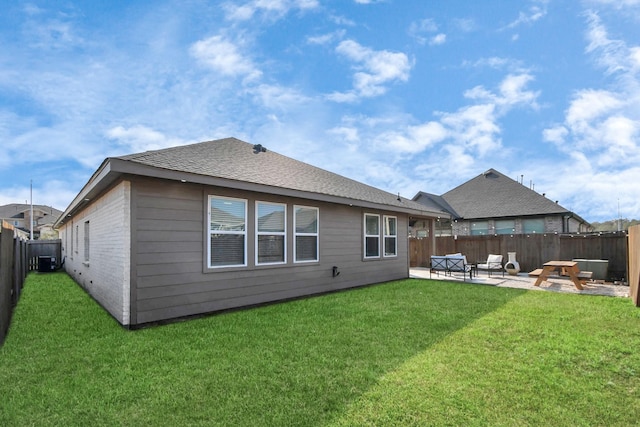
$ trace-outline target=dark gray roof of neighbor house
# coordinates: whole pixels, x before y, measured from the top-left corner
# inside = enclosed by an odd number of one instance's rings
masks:
[[[442,212],[448,216],[452,215],[456,218],[455,210],[443,197],[430,193],[423,192],[421,191],[412,198],[412,200],[424,205],[430,209],[430,210]]]
[[[29,213],[31,209],[31,204],[23,204],[13,203],[0,206],[0,219],[10,220],[11,218],[20,219],[25,217],[25,213]],[[53,224],[62,212],[52,207],[43,205],[39,205],[33,204],[34,213],[34,217],[38,218],[38,225]],[[37,212],[41,212],[44,214],[41,218]]]
[[[433,216],[437,214],[419,203],[302,162],[279,154],[270,150],[254,154],[254,145],[234,138],[216,140],[133,154],[106,159],[101,168],[124,173],[145,174],[160,176],[155,172],[162,170],[173,178],[213,185],[225,185],[232,188],[241,188],[277,194],[298,196],[316,200],[321,200],[365,206],[386,207],[392,210]],[[102,179],[100,168],[85,187],[90,186],[93,181],[98,182]],[[81,203],[82,195],[77,195],[77,203]],[[81,193],[91,191],[85,188]],[[247,183],[253,186],[247,188]]]
[[[489,170],[455,188],[443,194],[442,198],[455,210],[455,214],[460,218],[473,219],[546,215],[570,214],[571,212],[555,202],[514,180],[493,169]]]

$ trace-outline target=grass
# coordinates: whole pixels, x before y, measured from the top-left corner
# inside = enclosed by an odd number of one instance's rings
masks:
[[[63,273],[33,274],[28,278],[7,339],[0,353],[0,425],[179,425],[304,426],[517,425],[627,426],[636,424],[640,416],[640,311],[628,299],[562,294],[420,280],[408,280],[135,331],[125,331]]]

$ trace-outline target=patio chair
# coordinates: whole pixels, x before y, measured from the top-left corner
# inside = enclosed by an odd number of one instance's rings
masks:
[[[466,256],[459,253],[455,254],[450,254],[443,256],[431,256],[430,271],[430,278],[433,271],[439,274],[440,271],[444,271],[445,275],[450,275],[454,272],[459,272],[463,273],[463,280],[466,280],[466,275],[468,272],[470,280],[472,277],[472,266],[467,263]]]
[[[447,255],[447,266],[449,273],[454,272],[461,272],[463,275],[463,281],[466,281],[466,274],[469,274],[470,281],[473,275],[472,266],[469,264],[467,262],[466,256],[462,255]]]
[[[486,263],[477,263],[477,270],[485,270],[488,272],[488,276],[491,276],[491,271],[501,271],[504,278],[504,269],[502,264],[503,256],[501,255],[489,254]]]

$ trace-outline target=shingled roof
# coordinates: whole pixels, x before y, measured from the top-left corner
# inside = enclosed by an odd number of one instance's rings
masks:
[[[28,215],[32,207],[33,207],[38,225],[53,224],[56,219],[62,212],[50,206],[40,205],[20,204],[14,203],[0,206],[0,219],[5,219],[9,220],[13,218],[18,219],[24,218],[26,213]],[[43,216],[38,216],[38,212],[42,212]]]
[[[83,200],[95,197],[96,192],[105,187],[104,181],[113,180],[115,175],[124,173],[178,180],[188,182],[242,189],[295,197],[383,209],[417,215],[435,216],[439,214],[416,202],[285,156],[269,150],[254,153],[254,145],[234,138],[216,140],[116,157],[107,158],[66,211],[65,215],[71,214],[75,206],[81,205]]]
[[[489,169],[485,172],[453,189],[445,193],[440,197],[452,208],[451,212],[458,218],[476,219],[567,214],[571,212],[555,202],[529,188],[493,169]],[[428,193],[418,193],[413,200],[424,199]]]

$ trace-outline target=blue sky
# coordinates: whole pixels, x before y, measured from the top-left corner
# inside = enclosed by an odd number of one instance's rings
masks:
[[[33,183],[33,202],[64,209],[106,157],[232,136],[409,198],[419,191],[441,194],[492,168],[519,180],[591,222],[640,215],[640,0],[529,1],[401,0],[295,0],[163,1],[0,1],[0,204],[30,201],[30,179]]]

